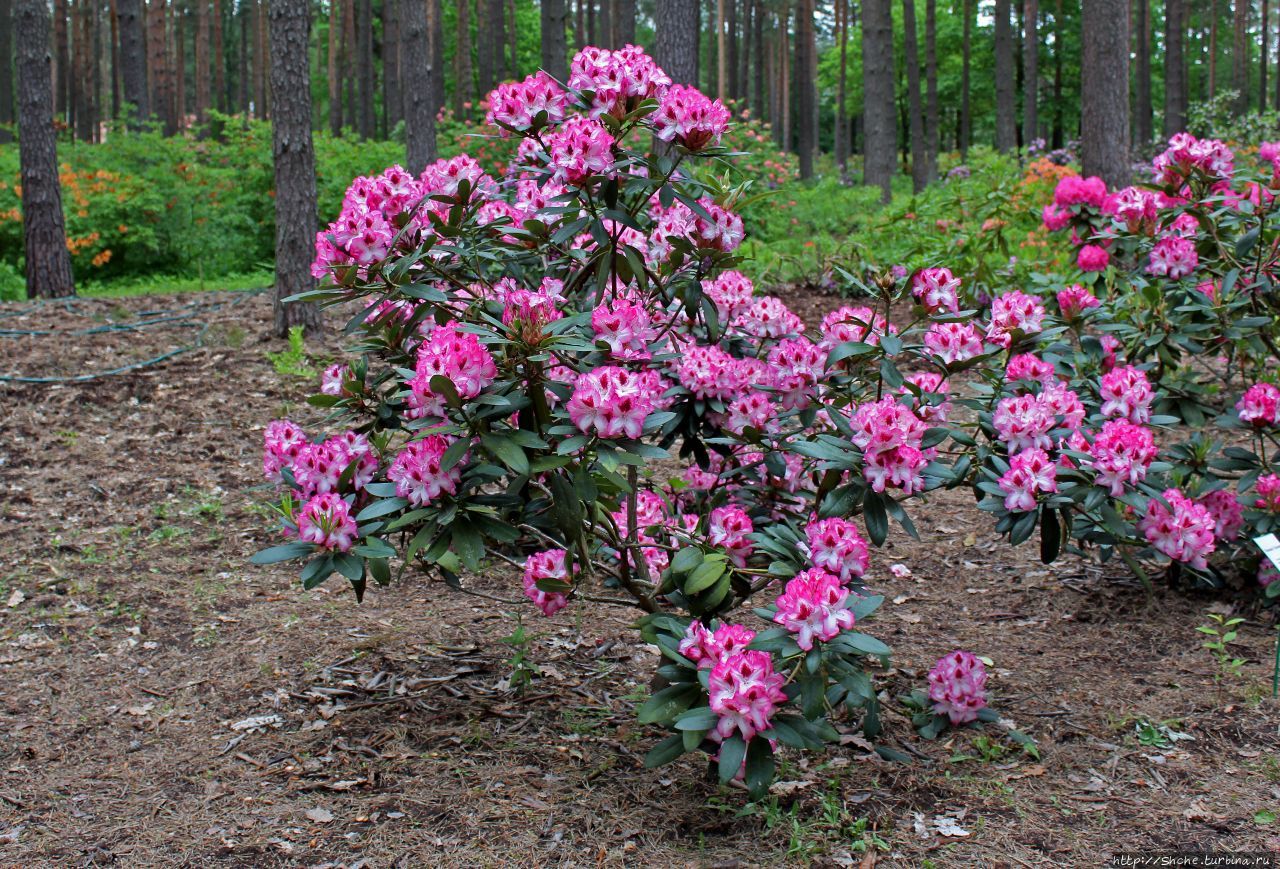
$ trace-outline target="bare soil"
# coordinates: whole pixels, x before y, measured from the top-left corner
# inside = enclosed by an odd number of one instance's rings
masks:
[[[0,384],[0,864],[18,866],[155,865],[304,866],[875,866],[1098,866],[1116,851],[1165,849],[1280,852],[1280,705],[1269,695],[1275,623],[1247,601],[1221,601],[1162,590],[1150,596],[1118,570],[1067,559],[1046,568],[1031,545],[1014,551],[998,539],[964,493],[948,493],[912,510],[925,543],[897,535],[874,558],[871,582],[890,599],[871,630],[894,648],[894,668],[878,676],[887,700],[883,743],[913,756],[911,764],[888,763],[855,738],[822,757],[787,756],[771,799],[753,807],[740,790],[718,786],[692,757],[651,772],[640,761],[660,733],[634,723],[633,706],[646,693],[654,655],[631,642],[630,613],[569,609],[547,620],[521,600],[518,578],[506,568],[465,579],[470,596],[418,577],[368,594],[359,606],[340,582],[304,593],[292,566],[254,567],[247,557],[273,540],[260,471],[261,427],[281,414],[314,424],[317,414],[301,401],[312,384],[278,375],[263,351],[283,349],[266,335],[268,295],[205,294],[0,308],[0,376],[72,377],[148,360],[201,338],[202,346],[153,365],[85,382]],[[993,705],[1039,743],[1039,758],[1022,753],[993,725],[924,742],[895,698],[918,686],[935,657],[958,646],[992,659]],[[1232,651],[1246,662],[1240,676],[1224,675],[1196,632],[1211,608],[1248,618]],[[521,613],[537,675],[522,695],[510,690],[512,613]],[[834,300],[807,296],[795,305],[813,323]]]

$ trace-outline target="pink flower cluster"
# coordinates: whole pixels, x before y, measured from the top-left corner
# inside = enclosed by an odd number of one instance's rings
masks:
[[[807,651],[813,648],[815,639],[826,642],[834,638],[843,630],[852,629],[856,620],[848,604],[850,592],[837,577],[820,568],[810,568],[787,582],[784,592],[776,599],[777,610],[772,621],[797,634],[796,641],[800,648]]]
[[[1025,335],[1041,332],[1046,312],[1044,306],[1038,298],[1013,290],[993,299],[991,305],[991,317],[986,336],[987,341],[1007,349],[1012,345],[1013,333],[1018,332]]]
[[[351,549],[357,536],[357,526],[351,515],[348,503],[332,491],[314,495],[306,503],[297,516],[298,540],[305,543],[311,543],[325,550],[345,552]]]
[[[488,95],[490,109],[486,116],[487,124],[503,127],[509,127],[522,132],[533,127],[540,116],[544,123],[557,123],[565,117],[568,94],[545,72],[540,71],[519,82],[508,82],[501,84]],[[502,129],[502,135],[508,135],[508,130]]]
[[[1231,542],[1237,539],[1244,526],[1243,508],[1232,491],[1224,489],[1219,489],[1201,496],[1196,500],[1209,511],[1215,522],[1214,533],[1216,539],[1225,542]]]
[[[1280,513],[1280,476],[1273,474],[1267,474],[1259,477],[1255,484],[1255,492],[1256,498],[1254,504],[1255,508],[1271,513]]]
[[[811,521],[804,527],[810,562],[815,568],[837,576],[841,583],[849,583],[852,579],[862,577],[868,568],[869,560],[868,546],[853,521],[836,517]]]
[[[949,322],[931,323],[924,337],[925,348],[947,366],[961,364],[984,353],[984,343],[980,331],[971,323]]]
[[[824,349],[829,350],[842,343],[851,342],[861,342],[874,346],[878,345],[882,336],[889,334],[897,335],[898,329],[887,321],[884,316],[865,306],[843,306],[823,316],[820,327],[822,338],[820,344]]]
[[[784,675],[774,671],[772,659],[767,652],[753,650],[740,652],[725,657],[712,666],[708,681],[709,706],[719,718],[714,733],[721,740],[728,739],[736,733],[748,742],[759,733],[769,730],[777,707],[786,702],[787,697],[782,689],[786,680]]]
[[[736,506],[726,505],[714,509],[710,512],[708,527],[708,542],[713,546],[723,548],[728,554],[730,561],[738,567],[744,567],[753,550],[753,545],[749,536],[754,532],[753,523],[745,511]]]
[[[700,669],[711,669],[725,659],[744,652],[755,637],[755,632],[745,626],[726,623],[719,626],[713,631],[708,630],[701,622],[695,619],[688,626],[678,648],[679,653],[694,663]]]
[[[523,586],[526,596],[547,616],[551,616],[568,605],[568,599],[565,593],[544,591],[536,586],[539,580],[557,580],[563,582],[570,582],[565,564],[565,551],[556,549],[535,552],[527,557],[523,572]]]
[[[657,137],[666,142],[675,142],[696,153],[710,144],[718,144],[729,123],[729,112],[719,100],[712,100],[693,87],[678,84],[669,88],[662,97],[658,108],[652,118]]]
[[[267,480],[275,483],[282,482],[281,470],[285,468],[291,469],[300,451],[309,445],[309,441],[301,427],[288,420],[278,420],[270,422],[264,431],[263,473]]]
[[[1157,192],[1137,187],[1129,186],[1115,193],[1110,202],[1111,210],[1119,222],[1123,224],[1129,232],[1149,231],[1155,227],[1159,211],[1163,204],[1163,197]]]
[[[446,471],[442,469],[442,459],[450,444],[449,439],[442,435],[431,435],[425,438],[409,442],[397,455],[388,471],[388,480],[395,483],[397,496],[407,499],[415,507],[426,506],[446,493],[455,495],[461,474],[461,462]]]
[[[960,300],[959,293],[961,282],[946,267],[934,267],[919,270],[912,278],[912,295],[928,313],[955,312],[959,311]]]
[[[641,302],[619,298],[609,302],[603,302],[592,310],[591,323],[597,341],[607,343],[611,355],[620,360],[641,360],[650,358],[649,346],[658,336],[658,330],[653,324],[648,308]]]
[[[1229,180],[1234,173],[1234,154],[1222,141],[1210,139],[1198,139],[1189,133],[1183,132],[1170,137],[1167,149],[1153,159],[1153,167],[1157,180],[1164,184],[1182,185],[1193,171],[1199,171],[1212,180]]]
[[[922,439],[927,426],[911,409],[900,403],[895,396],[887,395],[879,401],[866,403],[858,407],[852,418],[853,442],[864,452],[864,477],[875,492],[883,492],[888,485],[909,494],[923,491],[925,485],[922,473],[930,458],[922,448]]]
[[[309,443],[299,451],[291,466],[292,471],[299,488],[304,495],[337,491],[343,473],[350,465],[355,464],[350,485],[357,490],[365,488],[373,479],[378,467],[377,457],[366,436],[351,431],[328,438],[320,444]]]
[[[1249,387],[1234,406],[1242,423],[1258,428],[1271,428],[1280,425],[1280,389],[1270,383],[1260,382]]]
[[[1073,284],[1058,292],[1056,296],[1060,312],[1064,319],[1071,320],[1078,319],[1087,310],[1099,307],[1101,303],[1091,292],[1079,284]]]
[[[551,180],[578,186],[593,176],[608,174],[614,162],[613,147],[617,143],[600,122],[583,116],[571,116],[545,137],[546,162],[551,171]]]
[[[1104,417],[1126,419],[1131,422],[1141,424],[1149,422],[1151,418],[1151,405],[1155,399],[1154,391],[1145,373],[1132,366],[1117,367],[1100,378],[1100,395],[1103,401],[1100,410]]]
[[[1080,270],[1087,273],[1104,271],[1110,263],[1110,255],[1104,246],[1093,244],[1088,244],[1080,247],[1077,256],[1077,264]]]
[[[628,45],[615,51],[591,46],[583,48],[572,60],[568,84],[571,89],[591,92],[590,117],[597,118],[607,113],[619,121],[636,108],[642,100],[663,96],[671,84],[671,78],[638,46]]]
[[[1192,274],[1198,265],[1198,258],[1194,243],[1190,239],[1174,235],[1168,235],[1158,240],[1150,254],[1147,272],[1152,275],[1163,276],[1176,280]]]
[[[430,386],[430,378],[439,375],[449,378],[462,400],[468,400],[477,396],[497,378],[497,368],[493,356],[476,335],[464,331],[453,322],[434,330],[418,347],[415,368],[416,376],[407,383],[410,392],[407,398],[409,419],[444,417],[446,404],[444,397],[435,394]]]
[[[1169,507],[1154,498],[1148,503],[1147,511],[1139,522],[1139,529],[1154,548],[1174,561],[1187,564],[1196,569],[1207,569],[1207,557],[1215,551],[1216,520],[1208,508],[1188,498],[1179,489],[1171,488],[1164,491],[1163,496]]]
[[[1088,453],[1091,457],[1088,463],[1095,471],[1095,484],[1108,490],[1111,497],[1121,497],[1128,488],[1135,487],[1145,479],[1149,466],[1155,459],[1158,453],[1151,431],[1144,426],[1131,423],[1126,419],[1108,420],[1096,435],[1091,445],[1085,445],[1081,451]]]
[[[583,433],[596,435],[603,438],[624,438],[637,439],[641,436],[646,418],[655,408],[656,395],[652,384],[639,373],[616,366],[602,366],[579,376],[567,406],[572,421]]]
[[[1056,466],[1045,450],[1032,448],[1024,450],[1011,457],[1009,470],[1000,477],[998,484],[1005,494],[1004,507],[1011,512],[1030,512],[1037,508],[1037,494],[1051,494],[1057,492],[1056,475]]]
[[[928,694],[936,714],[947,716],[952,725],[961,725],[977,720],[979,712],[987,705],[986,681],[987,677],[985,666],[972,652],[956,650],[940,658],[931,669],[928,675]]]

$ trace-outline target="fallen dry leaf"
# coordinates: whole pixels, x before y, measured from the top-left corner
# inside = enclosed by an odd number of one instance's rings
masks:
[[[308,819],[316,823],[325,824],[332,822],[335,816],[328,810],[322,807],[315,807],[306,811],[305,815]]]

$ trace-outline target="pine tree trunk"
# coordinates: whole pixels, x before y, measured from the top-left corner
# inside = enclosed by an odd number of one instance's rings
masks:
[[[330,0],[329,10],[328,59],[328,120],[330,132],[334,137],[340,136],[342,129],[343,110],[342,103],[342,79],[340,67],[342,38],[341,31],[340,0]]]
[[[560,82],[566,81],[568,75],[567,38],[566,28],[568,15],[566,0],[541,0],[540,7],[541,35],[541,56],[542,68]]]
[[[925,112],[926,178],[929,182],[936,180],[940,140],[940,130],[936,36],[936,0],[925,0],[926,12],[925,37],[926,69],[926,108]]]
[[[756,118],[764,119],[766,110],[765,85],[765,55],[764,22],[767,12],[762,0],[754,0],[753,5],[752,39],[754,60],[752,82],[752,106]]]
[[[275,172],[276,254],[274,309],[274,333],[283,338],[292,326],[303,326],[308,334],[318,334],[322,327],[321,313],[315,303],[283,302],[286,297],[313,289],[316,283],[311,274],[317,219],[314,151],[312,142],[309,55],[310,10],[308,0],[270,0],[269,29],[271,72],[273,147]]]
[[[1098,175],[1111,187],[1126,186],[1132,179],[1129,142],[1129,17],[1127,4],[1106,0],[1083,0],[1082,17],[1081,99],[1082,173],[1086,176]]]
[[[716,37],[715,41],[717,56],[716,97],[723,102],[726,98],[727,80],[728,72],[726,42],[726,19],[725,0],[716,0]]]
[[[781,80],[780,87],[780,107],[783,149],[789,152],[795,149],[795,141],[793,135],[792,91],[793,82],[792,57],[790,49],[790,25],[791,11],[788,3],[784,2],[782,9],[782,15],[779,36],[781,46],[779,59]]]
[[[636,42],[635,26],[637,12],[636,5],[636,0],[616,0],[615,26],[616,38],[619,48]]]
[[[1001,152],[1008,152],[1016,148],[1017,127],[1016,123],[1015,78],[1013,51],[1013,38],[1010,20],[1010,0],[996,0],[994,28],[996,123],[995,146]]]
[[[1261,113],[1266,111],[1268,100],[1268,91],[1267,84],[1268,76],[1269,44],[1271,39],[1268,0],[1262,0],[1261,7],[1261,42],[1259,94],[1258,106]]]
[[[506,78],[513,80],[519,78],[519,29],[517,24],[515,0],[506,0],[506,17],[507,25],[506,30],[509,44],[508,49],[509,53],[506,59]]]
[[[255,54],[255,116],[261,120],[269,117],[270,90],[268,86],[270,59],[268,49],[267,7],[269,0],[254,0],[256,12],[255,19],[255,35],[256,39]]]
[[[849,0],[835,0],[835,18],[836,36],[839,52],[836,89],[836,107],[834,125],[833,147],[835,159],[843,177],[847,164],[848,141],[847,92],[847,65]]]
[[[356,92],[358,41],[356,18],[356,0],[344,0],[342,38],[342,66],[344,86],[344,103],[343,126],[350,129],[358,135],[359,128],[357,96]]]
[[[1208,71],[1208,97],[1211,98],[1217,94],[1217,47],[1218,13],[1217,0],[1209,0],[1209,13],[1210,21]],[[1166,22],[1167,28],[1171,24],[1168,19],[1175,14],[1172,4],[1166,0]],[[1166,28],[1166,51],[1168,44],[1168,32]],[[1178,5],[1186,1],[1182,0]]]
[[[962,0],[962,74],[960,120],[959,122],[961,159],[965,161],[971,141],[971,54],[972,40],[973,0]]]
[[[1237,93],[1236,108],[1242,114],[1249,110],[1249,77],[1250,43],[1248,38],[1249,0],[1233,0],[1234,16],[1234,33],[1232,59],[1232,87]]]
[[[187,118],[188,110],[186,79],[186,37],[188,10],[184,1],[180,6],[176,0],[171,7],[173,32],[172,36],[174,56],[172,67],[174,79],[173,87],[176,124],[179,132],[185,131],[188,127]]]
[[[196,29],[194,47],[194,68],[193,73],[195,89],[195,114],[197,124],[204,124],[207,112],[211,105],[211,67],[209,53],[210,32],[209,7],[210,0],[194,0]]]
[[[675,83],[697,86],[699,75],[698,50],[700,35],[700,19],[698,0],[656,0],[656,29],[655,60]]]
[[[918,48],[917,24],[914,0],[903,0],[904,55],[908,84],[909,131],[913,190],[918,193],[928,185],[928,176]]]
[[[149,93],[149,103],[152,113],[163,121],[166,134],[172,135],[175,128],[172,113],[172,99],[168,83],[169,76],[166,31],[166,20],[167,16],[165,0],[151,0],[150,4],[145,7],[147,16],[147,57]]]
[[[816,42],[814,22],[814,0],[799,0],[797,12],[796,68],[798,115],[799,123],[798,138],[799,161],[801,178],[813,178],[817,144],[817,101],[816,84],[813,73],[816,54]]]
[[[119,24],[121,70],[123,81],[123,98],[130,106],[131,127],[136,129],[140,120],[145,119],[150,115],[147,74],[147,53],[145,45],[143,15],[144,5],[142,0],[117,0],[117,12]]]
[[[496,46],[492,39],[491,20],[487,12],[487,0],[476,0],[475,16],[476,20],[476,41],[475,45],[476,63],[477,95],[482,100],[492,89],[495,83],[494,70],[494,57]],[[462,0],[469,3],[471,0]]]
[[[1184,43],[1186,0],[1166,0],[1164,76],[1165,80],[1164,133],[1165,139],[1184,129],[1186,125],[1186,107]]]
[[[108,71],[111,77],[111,120],[117,120],[120,115],[120,41],[119,10],[115,8],[115,0],[108,0],[108,19],[111,23],[110,32],[111,48],[108,58]],[[143,51],[143,61],[147,56]]]
[[[470,14],[470,0],[460,0],[456,7],[456,24],[454,66],[454,113],[460,121],[469,114],[468,104],[472,101],[472,89],[473,83],[471,55]]]
[[[596,20],[596,0],[585,0],[586,8],[586,36],[587,44],[592,45],[598,45],[598,36]]]
[[[618,46],[614,45],[612,4],[611,0],[599,0],[597,25],[599,37],[599,46],[612,49]]]
[[[54,0],[53,9],[53,24],[55,53],[53,79],[56,115],[65,120],[67,116],[68,102],[72,76],[70,67],[68,23],[69,13],[68,0]]]
[[[75,70],[74,90],[72,102],[76,135],[81,141],[89,142],[93,140],[94,130],[91,103],[93,97],[92,82],[92,74],[91,5],[90,0],[79,0],[73,6],[73,16],[76,22],[73,37],[73,66]]]
[[[7,143],[13,140],[12,133],[3,127],[14,124],[15,120],[13,66],[11,60],[13,53],[12,27],[13,23],[13,0],[0,0],[0,143]]]
[[[237,79],[238,95],[237,112],[242,114],[242,119],[247,122],[250,99],[250,69],[249,38],[250,26],[248,20],[248,15],[251,10],[247,3],[239,2],[237,9],[239,40],[238,73]]]
[[[71,297],[75,292],[70,256],[67,249],[57,158],[49,29],[49,9],[44,0],[17,0],[13,10],[16,56],[19,116],[19,152],[27,293],[29,298]]]
[[[358,69],[359,133],[361,138],[367,140],[374,137],[375,71],[373,48],[373,17],[371,0],[358,0],[356,9],[357,19],[356,33],[358,41],[357,71]]]
[[[401,11],[402,40],[403,48],[402,61],[404,80],[408,86],[403,89],[403,95],[408,171],[416,176],[430,163],[436,159],[435,106],[433,102],[436,87],[433,80],[436,76],[435,59],[430,47],[428,11],[422,0],[406,0]]]
[[[1136,38],[1135,55],[1136,65],[1134,134],[1138,147],[1149,146],[1153,138],[1152,115],[1151,64],[1151,33],[1150,0],[1135,0],[1135,20]]]
[[[431,76],[428,87],[429,103],[434,117],[445,105],[444,61],[445,43],[442,5],[442,0],[427,0],[427,20],[428,58],[431,68]]]
[[[212,28],[212,44],[210,48],[210,62],[214,68],[214,98],[209,104],[220,111],[227,111],[227,53],[223,44],[223,5],[220,0],[212,0],[211,18]]]
[[[1038,23],[1039,9],[1038,0],[1025,0],[1023,10],[1024,41],[1023,46],[1023,143],[1025,148],[1039,136],[1038,105],[1039,77],[1039,42]]]
[[[493,81],[491,88],[509,77],[505,74],[506,58],[506,47],[505,0],[486,0],[488,12],[490,40],[493,47]],[[488,90],[482,96],[487,98]]]
[[[587,45],[586,16],[586,0],[574,0],[574,43],[575,49],[579,50]]]
[[[890,185],[895,168],[897,144],[894,98],[894,50],[891,0],[863,0],[861,13],[864,110],[864,185],[880,187],[882,202],[888,202],[891,194]]]
[[[383,68],[385,119],[388,134],[403,117],[404,100],[401,91],[401,35],[400,12],[401,0],[383,0],[382,8],[383,26]],[[425,22],[425,5],[422,16]]]
[[[1064,55],[1064,33],[1062,25],[1063,14],[1062,0],[1056,0],[1054,18],[1054,69],[1053,80],[1054,118],[1051,144],[1054,149],[1061,149],[1064,145],[1063,67]]]

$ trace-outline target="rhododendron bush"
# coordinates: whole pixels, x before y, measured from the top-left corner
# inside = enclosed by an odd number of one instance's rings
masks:
[[[346,328],[354,356],[327,369],[312,404],[330,410],[328,435],[276,420],[265,433],[264,472],[280,489],[285,542],[254,556],[259,563],[299,559],[308,589],[338,573],[362,596],[369,580],[385,585],[404,570],[423,570],[465,590],[465,574],[489,562],[508,563],[520,572],[519,590],[548,617],[567,607],[636,606],[642,637],[662,650],[658,687],[638,715],[673,731],[649,756],[655,764],[698,749],[716,757],[722,778],[742,777],[757,792],[771,779],[776,747],[818,748],[852,726],[874,735],[880,720],[867,662],[886,662],[890,649],[863,629],[882,599],[862,585],[870,558],[864,534],[883,543],[890,515],[907,522],[899,501],[924,491],[940,437],[927,420],[944,417],[937,377],[907,381],[887,357],[903,348],[882,314],[848,306],[810,325],[735,268],[744,226],[735,212],[752,183],[729,187],[690,167],[726,153],[727,109],[693,89],[673,84],[642,50],[579,52],[565,87],[543,74],[500,86],[489,96],[489,122],[517,144],[508,174],[492,176],[467,156],[439,161],[416,178],[397,166],[353,182],[337,220],[317,236],[315,274],[328,285],[304,297],[354,309]]]

